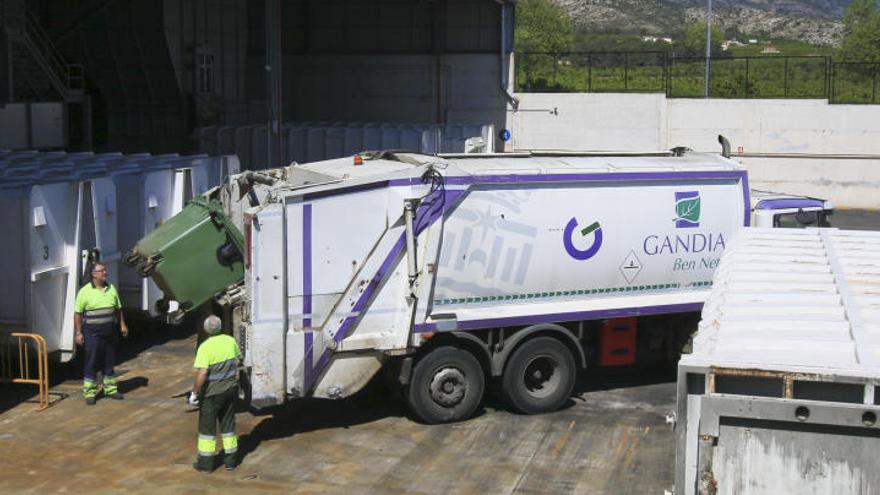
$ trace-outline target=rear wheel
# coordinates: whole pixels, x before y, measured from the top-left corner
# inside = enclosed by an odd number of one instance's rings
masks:
[[[482,400],[485,383],[484,373],[477,359],[470,353],[455,347],[445,346],[434,349],[419,360],[414,369],[406,395],[407,403],[412,412],[425,423],[432,424],[460,421],[466,419],[472,415]]]
[[[570,397],[576,378],[576,367],[574,359],[568,348],[558,340],[550,337],[539,337],[526,342],[516,349],[507,362],[502,379],[502,390],[506,400],[515,410],[527,414],[535,414],[554,411],[560,408]]]

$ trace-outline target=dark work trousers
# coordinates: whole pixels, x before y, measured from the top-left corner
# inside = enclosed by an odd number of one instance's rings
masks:
[[[95,335],[85,328],[84,333],[85,342],[84,377],[84,394],[85,398],[95,397],[97,390],[96,376],[98,371],[103,372],[104,390],[105,394],[113,394],[117,392],[114,366],[116,362],[117,349],[119,340],[118,333],[104,336]]]
[[[198,430],[199,434],[198,444],[199,462],[204,463],[210,468],[215,454],[215,442],[218,424],[222,438],[223,449],[225,454],[224,463],[231,467],[237,465],[237,454],[238,442],[235,433],[235,406],[238,395],[238,385],[224,392],[203,398],[200,407]]]

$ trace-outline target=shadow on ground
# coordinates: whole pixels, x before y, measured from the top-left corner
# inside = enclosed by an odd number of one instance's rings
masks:
[[[265,416],[251,431],[242,435],[239,440],[239,451],[241,460],[257,449],[262,442],[289,437],[302,433],[325,429],[345,428],[368,423],[390,417],[400,417],[406,415],[405,407],[399,400],[395,400],[384,386],[376,378],[363,390],[350,397],[339,400],[307,399],[295,400],[283,405],[259,411],[257,415]]]
[[[365,389],[351,397],[340,400],[302,399],[260,411],[254,414],[265,417],[250,431],[239,438],[239,452],[242,459],[257,449],[262,442],[290,437],[299,434],[323,429],[346,428],[376,421],[389,417],[408,417],[413,421],[418,422],[407,410],[401,399],[390,392],[381,379],[376,378]],[[561,409],[567,409],[576,405],[574,398],[588,401],[588,395],[592,392],[673,382],[676,380],[676,363],[668,363],[654,366],[628,366],[616,368],[597,369],[581,374],[573,392],[573,397]],[[487,409],[510,411],[495,387],[487,385],[487,391],[483,403],[472,418],[485,414]]]

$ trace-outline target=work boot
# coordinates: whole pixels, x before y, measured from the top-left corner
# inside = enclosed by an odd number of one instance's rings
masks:
[[[193,464],[193,468],[197,471],[201,472],[205,474],[209,474],[213,472],[214,468],[214,457],[198,456],[197,461]]]
[[[86,405],[93,406],[96,404],[96,399],[93,397],[87,397],[89,398],[85,398],[85,401]]]
[[[108,397],[115,400],[122,400],[124,399],[124,395],[121,393],[118,392],[107,395],[107,397]]]
[[[228,454],[224,456],[224,466],[227,471],[231,471],[235,469],[239,465],[238,459],[236,454]]]

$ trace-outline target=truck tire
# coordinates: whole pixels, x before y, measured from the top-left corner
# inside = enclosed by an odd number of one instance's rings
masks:
[[[502,378],[502,392],[509,405],[517,411],[526,414],[538,414],[557,410],[569,399],[576,380],[576,366],[573,356],[567,347],[557,339],[550,337],[539,337],[526,342],[516,349],[507,362]]]
[[[469,418],[474,412],[481,402],[485,385],[485,375],[477,359],[467,351],[452,346],[443,346],[432,350],[418,361],[414,368],[406,394],[406,401],[411,411],[422,421],[429,424],[434,424],[460,421]]]

